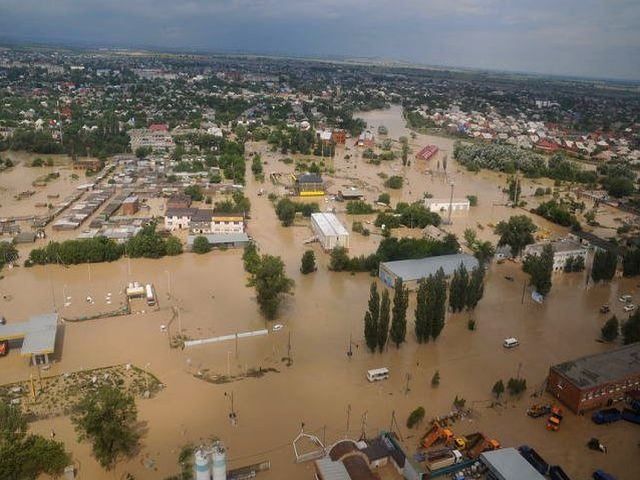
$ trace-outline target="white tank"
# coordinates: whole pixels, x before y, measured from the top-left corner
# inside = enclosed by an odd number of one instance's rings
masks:
[[[194,453],[195,461],[195,480],[211,480],[211,474],[209,462],[209,455],[205,450],[199,449]]]
[[[213,445],[212,458],[212,462],[213,480],[227,480],[226,469],[226,452],[224,447],[222,443],[219,442]]]

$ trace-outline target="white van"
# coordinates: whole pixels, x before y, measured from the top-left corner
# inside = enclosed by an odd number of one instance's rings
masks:
[[[384,380],[389,378],[389,372],[388,368],[381,368],[377,369],[367,370],[367,378],[369,382],[373,382],[381,380]]]
[[[514,337],[510,337],[503,340],[503,346],[506,348],[514,348],[518,346],[519,346],[519,342],[517,338]]]

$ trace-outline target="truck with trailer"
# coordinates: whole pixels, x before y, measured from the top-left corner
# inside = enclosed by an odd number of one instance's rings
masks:
[[[520,453],[537,471],[543,475],[547,475],[549,471],[549,464],[532,448],[527,445],[523,445],[518,448]]]
[[[616,422],[621,419],[621,412],[616,408],[609,408],[607,409],[600,410],[592,414],[592,421],[599,425],[604,424],[608,424]]]

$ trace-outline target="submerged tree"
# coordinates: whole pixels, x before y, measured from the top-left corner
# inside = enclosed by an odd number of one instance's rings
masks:
[[[129,456],[133,455],[139,443],[140,435],[136,427],[137,413],[135,402],[132,396],[125,394],[115,387],[104,386],[95,391],[87,393],[77,406],[72,419],[75,425],[80,441],[89,440],[92,444],[93,455],[104,468],[108,470],[113,468],[121,456]]]
[[[432,318],[430,315],[428,301],[428,285],[426,279],[421,279],[419,282],[416,298],[415,321],[415,333],[419,343],[423,343],[428,342],[431,332],[431,322]]]
[[[408,305],[408,292],[401,279],[397,279],[395,285],[390,334],[391,340],[395,343],[397,348],[405,341],[406,333],[406,312]]]
[[[304,252],[304,253],[301,259],[301,266],[300,271],[304,274],[308,274],[313,272],[317,270],[316,263],[315,254],[313,250],[308,250]]]
[[[594,255],[593,263],[591,271],[591,276],[594,282],[598,282],[603,280],[608,281],[614,277],[617,267],[618,261],[617,253],[610,251],[606,251],[597,249]]]
[[[553,249],[550,244],[546,244],[543,249],[540,255],[529,255],[524,259],[523,266],[523,270],[530,275],[530,284],[534,286],[537,292],[545,297],[550,291],[552,286],[552,277],[554,257]]]
[[[294,281],[286,276],[284,269],[284,264],[280,257],[268,255],[263,255],[259,265],[249,284],[255,287],[257,295],[257,301],[260,307],[261,312],[269,319],[275,318],[280,304],[282,295],[290,293],[294,285]]]
[[[467,300],[469,289],[469,276],[465,266],[462,262],[459,267],[455,270],[450,282],[449,293],[449,304],[453,312],[458,312],[463,310],[467,305]]]
[[[64,469],[71,461],[69,454],[65,451],[63,443],[48,439],[41,436],[27,433],[27,421],[21,412],[20,408],[6,403],[3,400],[0,404],[0,478],[21,480],[38,478],[43,474],[57,477],[62,474]]]
[[[467,294],[467,309],[472,310],[474,309],[482,298],[484,294],[484,281],[485,269],[481,264],[472,271]]]
[[[388,290],[385,288],[383,291],[380,304],[379,320],[378,325],[378,348],[381,353],[386,345],[389,333],[390,317],[390,298]]]
[[[447,290],[446,281],[443,269],[441,267],[435,275],[429,278],[430,286],[428,290],[428,302],[430,306],[430,310],[432,315],[431,326],[431,337],[435,340],[440,334],[444,326],[446,311],[446,302]]]

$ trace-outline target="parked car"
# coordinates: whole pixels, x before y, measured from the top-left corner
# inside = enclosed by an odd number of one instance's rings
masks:
[[[600,313],[605,314],[610,312],[610,306],[605,304],[600,307]]]
[[[631,312],[635,310],[637,308],[636,305],[632,304],[628,304],[624,306],[623,310],[626,312]]]
[[[619,421],[621,418],[621,413],[619,409],[613,408],[608,409],[600,410],[592,414],[592,421],[597,424],[607,424]]]
[[[632,295],[628,294],[623,294],[625,295],[621,295],[618,300],[623,303],[626,303],[631,301],[632,297]]]

